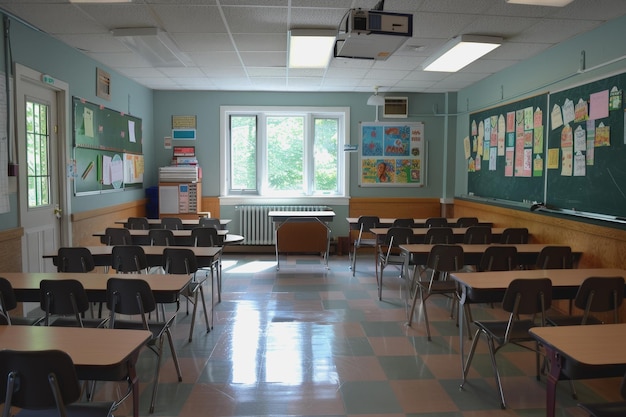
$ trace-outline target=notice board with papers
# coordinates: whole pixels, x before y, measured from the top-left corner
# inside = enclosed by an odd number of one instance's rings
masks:
[[[97,193],[120,190],[127,188],[141,188],[143,184],[144,161],[142,151],[142,120],[134,116],[98,105],[77,97],[73,97],[73,152],[74,164],[72,175],[76,195]]]

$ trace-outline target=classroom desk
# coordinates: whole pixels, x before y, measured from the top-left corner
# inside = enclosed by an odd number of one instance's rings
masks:
[[[334,211],[328,210],[323,211],[270,211],[268,215],[274,225],[274,232],[277,269],[279,271],[279,252],[319,252],[324,254],[325,267],[328,268],[328,256],[330,248],[331,230],[326,224],[333,221],[335,215]],[[304,236],[296,241],[281,241],[280,236],[281,228],[288,227],[295,223],[315,223],[322,226],[322,229],[325,235],[316,240],[314,236]]]
[[[196,219],[182,219],[184,229],[192,229],[199,226],[200,218]],[[161,224],[161,219],[147,219],[150,228],[160,228]],[[230,219],[220,219],[220,222],[222,229],[225,229],[228,224],[233,220]],[[128,219],[120,219],[115,221],[115,224],[120,224],[125,226],[123,227],[128,227]]]
[[[551,278],[553,290],[552,299],[574,299],[578,288],[586,278],[593,276],[606,277],[619,276],[626,277],[626,270],[606,268],[585,268],[583,269],[559,269],[537,270],[526,270],[483,272],[455,272],[450,274],[450,278],[459,284],[459,323],[463,323],[465,306],[474,303],[489,303],[502,301],[504,293],[512,280],[520,278],[530,279]],[[461,366],[464,367],[464,347],[463,326],[459,324]]]
[[[174,238],[173,246],[192,246],[191,229],[186,229],[182,230],[172,230]],[[149,230],[129,229],[132,240],[132,244],[137,245],[150,245]],[[243,242],[244,238],[242,235],[229,234],[227,230],[223,229],[218,231],[218,235],[223,240],[222,244],[226,245],[237,244]],[[105,231],[99,231],[93,234],[93,236],[101,238],[101,243],[103,238],[105,235]]]
[[[381,218],[379,223],[381,228],[386,227],[391,227],[396,218]],[[358,217],[347,217],[346,219],[348,222],[351,230],[358,230],[357,226],[358,224]],[[424,227],[427,220],[427,218],[414,218],[413,220],[416,227]],[[450,227],[455,227],[456,224],[459,218],[447,218]],[[494,227],[492,222],[479,221],[478,226]]]
[[[459,228],[453,227],[452,231],[454,239],[454,242],[451,243],[462,243],[466,232],[468,228]],[[387,233],[390,228],[379,228],[373,228],[369,230],[375,235],[377,240],[381,241]],[[414,228],[412,229],[417,241],[422,241],[428,232],[429,228]],[[491,227],[492,236],[494,243],[499,241],[502,234],[505,228],[495,228]]]
[[[34,326],[0,326],[0,345],[3,349],[20,350],[24,351],[57,349],[68,353],[74,363],[79,379],[86,380],[119,381],[128,380],[133,398],[133,417],[139,417],[139,381],[136,369],[136,363],[141,349],[151,337],[151,332],[142,330],[124,330],[100,328],[96,329],[86,328]]]
[[[547,358],[550,363],[550,372],[547,377],[546,390],[546,417],[555,417],[556,393],[557,381],[563,377],[574,379],[585,379],[623,376],[626,370],[626,323],[619,324],[610,324],[578,326],[537,327],[530,330],[530,334],[546,349]]]

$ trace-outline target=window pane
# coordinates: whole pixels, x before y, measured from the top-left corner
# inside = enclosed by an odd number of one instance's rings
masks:
[[[48,107],[42,104],[31,102],[26,102],[26,152],[27,166],[28,204],[29,208],[44,206],[50,204],[50,190],[49,153],[50,139],[48,135]]]
[[[269,116],[266,123],[267,137],[268,167],[268,185],[271,190],[278,191],[304,191],[303,171],[304,153],[304,117],[300,116],[287,116],[283,117],[275,116]]]
[[[338,188],[338,119],[321,119],[317,118],[314,124],[315,133],[314,148],[314,191],[319,192],[336,192]]]
[[[256,150],[257,128],[256,116],[231,116],[230,121],[230,130],[231,138],[230,142],[231,160],[230,164],[231,170],[231,189],[236,190],[256,190],[257,180],[256,173],[257,169],[256,162],[257,155]]]

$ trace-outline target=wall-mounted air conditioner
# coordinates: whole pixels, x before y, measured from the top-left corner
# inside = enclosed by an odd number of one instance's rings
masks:
[[[358,9],[350,9],[340,22],[334,52],[335,57],[366,59],[385,60],[412,36],[413,22],[413,14],[406,14]]]
[[[408,97],[395,97],[385,96],[385,102],[383,110],[383,118],[408,118]]]

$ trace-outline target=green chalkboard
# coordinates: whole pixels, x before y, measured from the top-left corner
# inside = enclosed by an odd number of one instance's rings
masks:
[[[543,94],[470,114],[469,135],[465,143],[466,154],[469,154],[466,167],[468,171],[468,192],[472,195],[484,198],[503,200],[513,202],[544,201],[544,148],[545,128],[547,120],[547,94]],[[495,131],[490,127],[495,121]]]
[[[551,123],[548,142],[549,151],[558,156],[558,167],[547,170],[547,192],[546,203],[559,209],[573,210],[622,217],[626,217],[626,151],[624,125],[624,104],[622,92],[626,86],[626,74],[620,74],[551,94],[550,99],[550,107],[566,114],[566,100],[571,101],[575,108],[574,113],[585,116],[566,123],[570,119],[563,117],[563,124]],[[575,138],[577,130],[579,139],[577,146]],[[605,127],[603,136],[601,126]],[[574,160],[580,161],[577,165]],[[615,92],[611,94],[613,87]]]
[[[140,157],[142,153],[142,119],[89,102],[74,96],[73,101],[73,134],[75,169],[74,182],[76,195],[119,190],[130,187],[141,187],[142,172],[136,173],[136,165],[130,165],[128,155],[136,155]],[[134,178],[127,183],[123,179]]]

